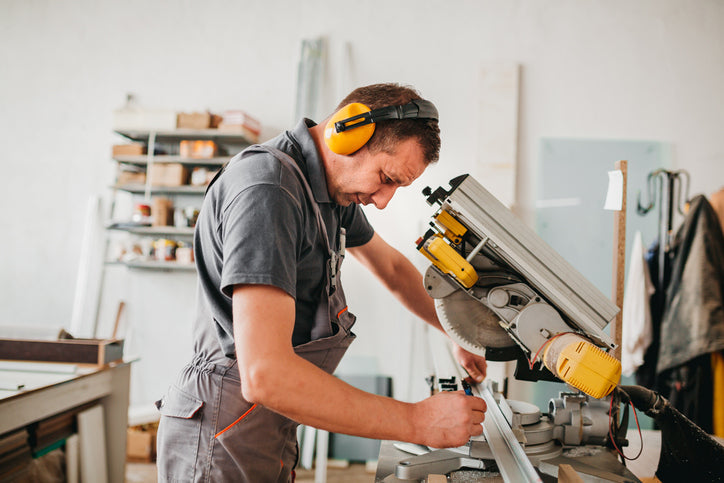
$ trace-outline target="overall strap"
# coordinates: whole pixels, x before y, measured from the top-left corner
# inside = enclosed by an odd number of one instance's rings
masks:
[[[325,247],[329,256],[328,262],[329,270],[329,287],[328,296],[337,291],[337,282],[340,263],[344,257],[343,247],[338,254],[333,250],[327,232],[327,226],[324,222],[319,206],[314,198],[314,194],[309,183],[294,159],[283,151],[264,144],[256,144],[246,149],[241,153],[241,158],[255,152],[263,151],[268,153],[281,162],[286,164],[292,168],[301,182],[307,193],[307,198],[312,206],[322,238]],[[217,181],[228,165],[227,162],[219,171],[206,189],[207,194],[212,184]],[[344,242],[344,229],[341,229],[342,245]]]
[[[333,252],[330,245],[327,230],[318,205],[315,200],[310,186],[306,178],[297,164],[291,156],[284,152],[276,148],[260,144],[256,144],[251,146],[243,151],[240,157],[242,158],[254,152],[258,152],[262,151],[270,154],[280,161],[285,163],[293,168],[305,189],[307,193],[307,197],[311,203],[320,230],[323,235],[324,243],[329,253]],[[212,186],[220,177],[229,165],[227,161],[222,167],[214,176],[208,185],[205,191],[205,195],[208,193]]]
[[[331,253],[332,252],[325,223],[318,205],[314,198],[312,190],[306,178],[298,165],[290,155],[274,147],[263,145],[256,145],[244,152],[255,151],[265,151],[271,154],[277,159],[285,163],[294,169],[297,175],[306,191],[309,200],[314,212],[318,226],[323,236],[327,250]]]
[[[337,287],[339,269],[344,253],[337,253],[331,246],[326,225],[309,183],[298,165],[290,155],[276,148],[270,146],[259,144],[249,148],[242,153],[242,157],[254,152],[264,151],[270,154],[280,161],[293,168],[306,191],[309,202],[312,206],[323,241],[325,247],[329,256],[328,263],[329,283],[328,296],[336,291]]]

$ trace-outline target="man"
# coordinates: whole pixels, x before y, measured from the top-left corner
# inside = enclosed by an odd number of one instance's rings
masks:
[[[355,319],[346,306],[338,272],[346,248],[365,266],[413,313],[440,330],[432,300],[424,291],[421,276],[411,263],[373,231],[358,204],[384,208],[399,187],[410,185],[438,155],[440,142],[436,109],[413,90],[393,84],[379,84],[356,89],[340,105],[341,110],[327,126],[306,120],[262,146],[252,147],[234,158],[210,186],[197,223],[194,246],[199,277],[198,309],[194,332],[195,357],[157,406],[162,414],[158,438],[158,468],[161,481],[290,481],[297,458],[296,429],[298,422],[329,431],[379,439],[400,440],[440,447],[460,446],[482,431],[485,402],[460,392],[439,394],[417,403],[406,403],[360,391],[331,375],[354,336],[350,329]],[[349,125],[347,134],[336,137],[347,115],[361,106],[386,118],[365,127]],[[483,380],[486,368],[484,359],[456,347],[456,355],[473,379]],[[364,128],[369,131],[370,139],[357,139]]]

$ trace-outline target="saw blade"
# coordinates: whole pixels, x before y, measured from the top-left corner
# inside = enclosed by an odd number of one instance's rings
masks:
[[[458,290],[443,298],[435,300],[435,305],[439,320],[447,333],[455,342],[466,350],[477,355],[485,356],[486,347],[504,348],[515,345],[511,338],[499,324],[499,318],[493,311],[461,290]]]

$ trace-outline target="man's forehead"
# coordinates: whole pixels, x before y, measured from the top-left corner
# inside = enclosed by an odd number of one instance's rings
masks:
[[[385,174],[398,184],[405,186],[410,184],[423,173],[427,165],[425,161],[422,149],[416,141],[411,139],[410,143],[406,142],[399,145],[396,153],[389,158],[386,168]]]

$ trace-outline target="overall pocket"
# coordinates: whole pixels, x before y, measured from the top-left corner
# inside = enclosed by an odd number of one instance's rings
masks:
[[[237,407],[238,411],[236,419],[220,428],[214,439],[217,445],[214,449],[215,467],[211,469],[210,481],[258,482],[287,481],[296,460],[296,423],[281,415],[259,405],[246,403]],[[224,474],[219,474],[220,469],[224,470]]]
[[[165,396],[155,403],[162,417],[159,426],[157,446],[159,477],[167,481],[192,481],[195,476],[196,463],[199,449],[203,401],[183,391],[173,384]]]

